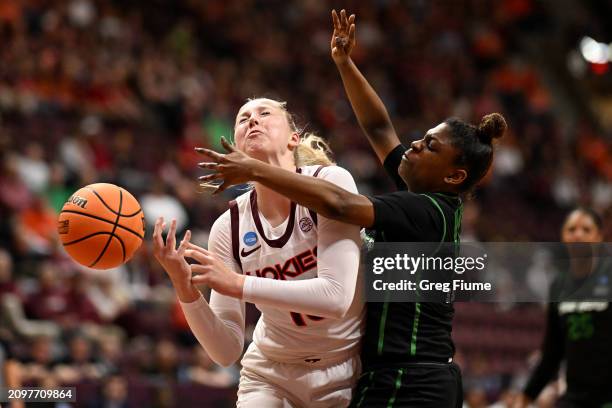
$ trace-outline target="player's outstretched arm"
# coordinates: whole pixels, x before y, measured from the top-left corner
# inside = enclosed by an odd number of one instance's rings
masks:
[[[254,159],[239,151],[222,138],[222,144],[229,154],[221,154],[205,148],[196,148],[196,151],[210,158],[211,162],[198,164],[203,168],[212,170],[216,173],[200,177],[201,182],[210,182],[216,180],[223,180],[215,193],[220,192],[231,186],[248,182],[257,182],[285,196],[295,202],[317,212],[326,218],[363,227],[371,227],[374,223],[374,207],[372,203],[367,197],[350,192],[328,181],[313,177],[302,175],[273,166],[258,160]]]
[[[221,293],[260,305],[265,305],[293,312],[332,318],[342,318],[349,310],[354,298],[359,265],[360,243],[359,227],[328,219],[320,214],[318,226],[317,259],[317,278],[296,281],[276,280],[253,276],[245,276],[230,271],[213,253],[190,243],[185,255],[200,262],[191,266],[194,276],[191,281],[205,284]],[[335,167],[328,167],[322,172],[320,177],[329,179],[347,189],[356,192],[357,188],[351,176],[346,170]]]
[[[331,55],[341,76],[344,87],[354,112],[361,127],[382,164],[387,156],[400,142],[387,111],[381,99],[356,66],[350,57],[353,48],[355,44],[355,14],[347,18],[346,11],[342,10],[339,16],[334,9],[332,13],[333,27],[334,28],[331,41]]]
[[[223,366],[233,365],[239,358],[242,352],[244,341],[244,304],[235,299],[226,297],[212,292],[210,306],[192,282],[192,272],[191,267],[185,259],[185,252],[189,249],[191,233],[187,231],[180,245],[176,249],[176,220],[172,220],[165,243],[161,234],[165,225],[162,217],[156,221],[153,236],[154,255],[169,276],[175,289],[189,326],[201,345],[215,362]]]

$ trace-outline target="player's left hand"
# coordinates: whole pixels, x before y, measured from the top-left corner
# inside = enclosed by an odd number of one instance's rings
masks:
[[[214,195],[219,193],[231,186],[241,184],[252,181],[253,177],[254,171],[259,161],[250,157],[244,153],[238,150],[222,136],[221,143],[228,154],[222,154],[206,148],[196,148],[195,151],[206,156],[212,160],[212,162],[203,162],[198,164],[199,167],[215,171],[214,173],[199,177],[199,180],[203,182],[210,182],[218,180],[223,181],[212,194]]]
[[[190,266],[192,273],[191,281],[194,285],[205,284],[221,294],[240,299],[243,294],[244,276],[232,271],[221,261],[209,251],[192,243],[187,243],[188,249],[184,252],[184,256],[196,260],[200,264],[191,264]]]

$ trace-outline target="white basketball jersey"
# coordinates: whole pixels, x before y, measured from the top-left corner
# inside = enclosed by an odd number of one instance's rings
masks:
[[[230,204],[233,255],[244,274],[272,279],[291,280],[311,279],[317,277],[317,214],[302,206],[291,203],[290,215],[286,221],[277,227],[272,227],[258,211],[256,191],[253,190],[240,196]],[[357,352],[363,328],[362,324],[364,312],[360,279],[358,282],[353,301],[345,317],[341,319],[325,318],[297,313],[268,306],[255,305],[261,312],[261,317],[257,323],[253,337],[255,343],[264,355],[274,360],[286,362],[302,362],[311,360],[332,358],[336,355],[345,354],[353,349]],[[297,170],[305,175],[317,176],[323,166],[306,166]]]

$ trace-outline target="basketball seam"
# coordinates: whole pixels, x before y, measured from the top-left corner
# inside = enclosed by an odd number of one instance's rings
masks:
[[[65,246],[67,246],[75,244],[92,237],[94,236],[101,235],[112,235],[112,233],[111,232],[107,232],[103,231],[105,232],[96,232],[85,236],[76,240],[65,243],[62,244]]]
[[[122,217],[129,218],[133,217],[137,215],[141,212],[141,209],[137,210],[135,213],[131,214],[121,214],[121,211],[118,212],[112,209],[97,192],[93,189],[89,187],[87,187],[87,189],[94,193],[105,207],[114,214]],[[120,193],[123,189],[119,189]]]
[[[126,259],[126,254],[125,245],[120,237],[116,235],[113,235],[113,237],[117,239],[119,242],[121,246],[122,250],[122,263],[124,263]]]
[[[125,262],[126,254],[125,245],[123,241],[120,237],[109,232],[95,232],[97,233],[90,234],[88,235],[73,241],[68,242],[63,244],[64,246],[68,246],[81,242],[94,236],[101,235],[109,235],[117,239],[121,245],[122,251],[123,257],[122,255],[123,261],[124,262]]]
[[[92,267],[96,265],[100,260],[104,254],[108,247],[113,237],[115,236],[114,233],[118,225],[120,217],[121,217],[122,201],[122,191],[120,188],[119,193],[120,191],[120,195],[119,208],[117,213],[116,211],[117,217],[113,226],[113,230],[111,231],[111,235],[108,239],[103,249],[97,258],[89,267]],[[97,195],[95,191],[93,192]]]
[[[59,214],[66,213],[72,213],[81,215],[93,218],[110,224],[114,224],[114,222],[101,217],[90,214],[83,212],[72,210],[64,210]],[[144,240],[144,237],[139,234],[135,231],[127,227],[120,225],[117,226],[135,235],[141,239],[142,240]]]

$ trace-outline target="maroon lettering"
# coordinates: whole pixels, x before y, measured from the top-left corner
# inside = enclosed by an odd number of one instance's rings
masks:
[[[297,276],[297,275],[301,274],[300,270],[297,268],[295,262],[293,262],[295,258],[290,258],[292,259],[287,260],[281,268],[281,265],[276,263],[275,268],[279,275],[281,280],[286,280],[285,278],[286,276],[293,277]],[[290,271],[289,268],[293,264],[295,268],[296,267],[296,271]]]
[[[261,277],[275,279],[275,280],[279,280],[279,275],[275,269],[271,267],[265,267],[261,272]]]
[[[300,264],[300,268],[302,272],[303,273],[311,269],[316,266],[317,262],[316,259],[311,250],[309,250],[299,254],[295,257],[299,263]]]
[[[287,278],[294,278],[316,267],[317,263],[316,254],[317,256],[317,247],[315,247],[311,250],[307,250],[293,257],[288,259],[283,264],[279,263],[255,270],[254,272],[250,271],[247,271],[243,274],[250,276],[254,275],[260,277],[269,278],[279,280],[287,280]]]

